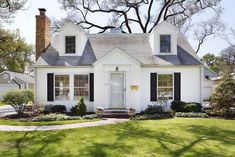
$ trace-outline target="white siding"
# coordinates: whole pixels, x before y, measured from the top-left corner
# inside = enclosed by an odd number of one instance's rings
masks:
[[[209,100],[210,96],[211,97],[213,89],[214,83],[214,81],[210,80],[204,79],[203,86],[203,100]]]
[[[151,68],[147,67],[146,67],[141,68],[141,110],[144,110],[148,105],[154,103],[150,101],[150,73],[169,73],[180,72],[181,74],[181,100],[187,102],[201,102],[201,72],[199,67],[157,67]]]
[[[181,72],[181,100],[187,102],[201,102],[202,98],[201,84],[201,74],[200,67],[143,67],[128,56],[128,58],[125,53],[115,50],[116,52],[111,53],[111,55],[106,57],[105,59],[98,63],[94,65],[94,70],[93,72],[93,68],[68,68],[36,68],[36,85],[37,83],[36,92],[36,101],[42,104],[61,104],[66,105],[67,109],[69,109],[78,102],[73,100],[73,88],[71,90],[71,100],[67,101],[61,101],[47,102],[47,73],[62,74],[66,74],[70,75],[70,81],[72,88],[73,86],[73,82],[72,76],[75,74],[88,74],[94,72],[94,98],[94,102],[86,102],[87,106],[89,112],[95,111],[97,107],[109,108],[109,76],[110,72],[115,72],[117,66],[120,72],[125,72],[126,78],[125,107],[128,108],[133,107],[138,112],[145,109],[148,105],[154,103],[150,101],[150,73],[154,72],[158,73],[168,73]],[[131,91],[131,85],[139,85],[139,90],[135,91]]]
[[[86,74],[93,73],[93,69],[88,67],[79,67],[75,68],[69,67],[63,67],[61,68],[37,68],[35,69],[36,79],[35,78],[36,87],[35,92],[36,90],[36,101],[41,104],[57,104],[66,105],[66,106],[68,110],[78,102],[78,100],[73,100],[73,87],[74,85],[73,80],[73,76],[76,74]],[[54,75],[61,74],[70,75],[70,100],[66,101],[60,101],[48,102],[47,99],[47,73],[54,73]],[[94,108],[93,106],[93,102],[86,101],[87,109],[90,112],[92,112]]]
[[[99,63],[95,64],[94,69],[94,101],[95,110],[98,107],[108,108],[109,106],[109,87],[108,89],[109,81],[109,76],[110,72],[115,72],[117,66],[119,70],[119,72],[124,72],[126,76],[126,81],[125,79],[126,85],[125,100],[125,104],[126,108],[130,108],[131,107],[135,108],[138,113],[140,110],[140,90],[136,91],[132,91],[130,86],[132,85],[136,85],[141,86],[140,73],[140,64],[134,60],[129,56],[123,52],[122,53],[119,49],[115,49],[112,53],[111,51],[110,54],[103,59],[100,60]]]
[[[58,51],[60,56],[81,56],[86,44],[88,39],[84,31],[78,26],[71,23],[69,23],[67,24],[61,28],[61,29],[58,33],[58,34],[54,36],[53,40],[52,45]],[[74,54],[65,54],[65,36],[75,36],[76,40],[76,53]]]
[[[167,22],[162,22],[154,28],[150,36],[150,44],[152,48],[154,56],[155,55],[177,55],[177,34],[178,32],[176,28],[172,25]],[[160,35],[171,35],[171,52],[169,53],[160,53]]]

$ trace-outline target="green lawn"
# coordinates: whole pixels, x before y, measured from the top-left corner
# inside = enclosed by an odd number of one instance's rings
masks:
[[[23,126],[34,126],[49,125],[56,125],[69,124],[78,123],[85,122],[94,121],[98,121],[98,119],[91,119],[93,120],[86,119],[76,120],[72,120],[56,121],[51,121],[35,122],[22,122],[18,120],[12,120],[0,119],[0,125],[8,125]]]
[[[174,119],[149,121],[133,121],[121,124],[87,128],[83,128],[70,130],[35,132],[0,132],[0,156],[5,157],[88,157],[95,157],[151,157],[160,156],[165,157],[169,156],[176,157],[186,156],[205,157],[232,157],[235,153],[235,121],[230,120],[212,119],[201,119],[178,118]]]

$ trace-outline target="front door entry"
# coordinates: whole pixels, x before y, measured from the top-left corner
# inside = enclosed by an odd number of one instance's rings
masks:
[[[125,74],[123,73],[110,73],[110,81],[109,85],[110,97],[110,106],[108,107],[113,108],[123,108],[124,106],[124,100],[125,96],[124,98],[125,92]]]

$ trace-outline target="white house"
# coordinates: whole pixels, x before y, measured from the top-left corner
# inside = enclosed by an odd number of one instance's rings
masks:
[[[163,22],[156,26],[150,34],[125,34],[121,33],[95,34],[86,34],[79,26],[69,23],[62,27],[56,36],[51,41],[50,32],[50,21],[45,14],[46,9],[39,9],[41,14],[36,16],[36,53],[37,59],[35,67],[36,102],[43,104],[61,104],[66,105],[67,109],[76,104],[80,97],[84,97],[88,111],[93,112],[99,107],[116,109],[125,108],[133,108],[138,112],[144,110],[148,105],[160,100],[163,96],[171,100],[181,100],[187,102],[203,102],[203,90],[204,68],[200,60],[184,36],[172,25],[166,22]]]
[[[206,66],[204,68],[204,75],[205,77],[203,83],[203,96],[204,94],[203,99],[204,101],[208,101],[210,98],[213,92],[214,86],[214,80],[212,80],[212,78],[217,76],[217,74],[211,70]]]
[[[34,78],[28,75],[14,72],[8,71],[4,71],[0,73],[0,100],[2,100],[2,96],[7,92],[11,90],[18,89],[33,89],[34,87]]]

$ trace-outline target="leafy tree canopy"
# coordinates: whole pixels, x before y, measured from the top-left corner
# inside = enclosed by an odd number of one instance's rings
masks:
[[[24,72],[26,67],[31,65],[32,63],[31,57],[33,53],[33,46],[26,43],[24,39],[20,37],[20,34],[18,30],[16,31],[5,30],[0,28],[0,72],[6,70],[18,72],[22,73]]]
[[[207,67],[208,67],[218,75],[220,75],[222,73],[223,69],[224,62],[223,58],[219,56],[215,56],[215,55],[211,53],[208,53],[204,55],[201,60],[204,62]]]
[[[221,81],[215,89],[212,95],[211,101],[212,101],[213,110],[215,111],[222,116],[228,116],[231,112],[231,108],[234,107],[235,107],[235,80],[233,80],[231,73],[227,72],[225,72],[223,76]]]

